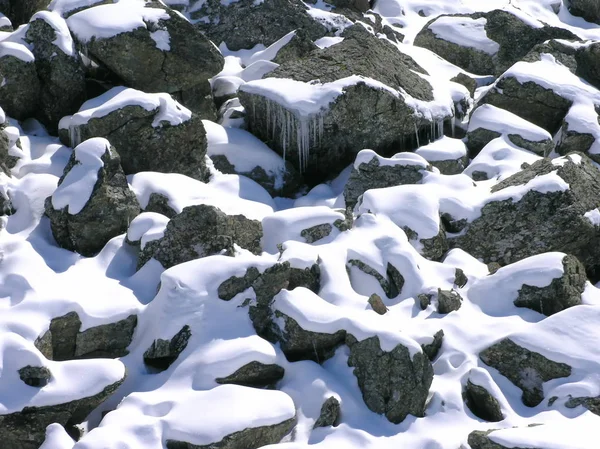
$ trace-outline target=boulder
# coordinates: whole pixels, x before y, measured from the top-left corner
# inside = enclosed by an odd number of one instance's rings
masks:
[[[556,152],[562,156],[574,151],[578,151],[586,154],[596,163],[600,161],[600,156],[597,143],[600,138],[600,116],[599,118],[600,105],[595,105],[590,102],[577,102],[572,106],[563,120],[561,128],[556,136]]]
[[[498,422],[503,420],[504,418],[499,402],[486,388],[473,382],[469,378],[463,392],[463,397],[466,405],[473,414],[479,418],[489,422]]]
[[[305,29],[301,28],[296,31],[290,41],[282,48],[278,51],[273,61],[278,64],[282,64],[286,62],[295,60],[306,56],[313,51],[319,48],[310,37],[309,32]]]
[[[77,312],[71,312],[63,316],[54,318],[50,322],[49,330],[35,341],[35,345],[45,357],[51,360],[60,361],[79,359],[104,358],[115,358],[124,356],[128,354],[127,348],[131,343],[137,323],[137,316],[133,315],[113,323],[92,327],[80,332],[81,322]]]
[[[371,307],[371,309],[380,315],[384,315],[388,310],[380,296],[374,293],[369,297],[368,302]]]
[[[210,95],[210,87],[207,80],[222,70],[224,63],[223,57],[216,47],[195,27],[181,15],[166,6],[161,2],[153,0],[145,4],[125,2],[95,6],[74,14],[67,19],[67,23],[79,45],[84,48],[89,57],[107,67],[129,86],[147,92],[163,92],[180,95],[179,99],[184,100],[189,97]],[[117,32],[97,26],[97,17],[127,14],[131,19],[125,27]],[[214,117],[214,106],[212,106],[207,118]],[[195,95],[185,95],[189,90],[194,90]],[[203,115],[201,110],[197,110],[199,115]]]
[[[465,144],[462,140],[443,136],[442,138],[427,145],[422,146],[415,151],[416,154],[424,158],[432,166],[437,168],[441,174],[450,175],[461,174],[467,166],[469,161]]]
[[[321,408],[319,416],[313,427],[315,428],[322,427],[336,426],[339,420],[340,414],[340,402],[333,395],[324,402]]]
[[[180,173],[204,182],[209,177],[205,159],[207,144],[204,126],[200,117],[178,103],[167,94],[150,94],[123,87],[116,87],[101,95],[84,103],[75,115],[64,117],[59,124],[59,136],[64,144],[73,147],[91,137],[102,137],[108,139],[120,152],[123,169],[126,174],[133,174],[143,171],[154,171],[164,173]]]
[[[370,189],[376,189],[408,184],[417,184],[421,182],[425,172],[431,171],[431,167],[425,159],[410,153],[399,153],[389,158],[383,158],[369,150],[363,150],[357,156],[344,189],[344,196],[347,207],[354,207],[358,202],[360,196]]]
[[[198,21],[196,26],[210,39],[218,45],[225,43],[228,49],[233,51],[252,48],[259,44],[268,47],[290,32],[296,30],[303,30],[312,41],[323,36],[328,32],[327,28],[309,15],[307,6],[299,0],[266,0],[260,3],[253,0],[243,0],[233,3],[223,3],[218,0],[207,0],[200,9],[191,13],[191,19],[207,18]]]
[[[119,381],[105,387],[102,391],[95,395],[60,404],[37,407],[36,406],[26,407],[21,411],[8,414],[0,415],[0,439],[5,447],[13,449],[38,449],[45,440],[46,428],[53,423],[57,423],[69,429],[84,421],[86,417],[112,394],[123,382],[124,378]]]
[[[508,338],[506,338],[484,350],[479,355],[480,359],[487,365],[497,370],[523,391],[522,400],[527,407],[535,407],[543,401],[544,397],[543,383],[551,380],[570,376],[572,370],[569,365],[553,361],[538,353],[529,350],[520,346]]]
[[[52,377],[51,371],[47,367],[33,366],[29,365],[19,369],[19,376],[22,381],[26,384],[33,387],[42,387],[46,386]]]
[[[578,39],[575,35],[565,29],[549,26],[539,22],[539,27],[534,26],[508,11],[502,10],[495,10],[485,13],[443,15],[431,20],[415,38],[415,44],[433,51],[445,59],[469,72],[480,75],[499,75],[525,56],[534,46],[550,39]],[[470,29],[469,33],[462,33],[460,29]]]
[[[220,384],[234,384],[251,387],[262,388],[271,388],[280,380],[284,377],[285,370],[277,364],[265,364],[254,361],[243,366],[228,376],[221,378],[217,378],[216,382]]]
[[[586,409],[595,414],[600,416],[600,396],[596,397],[583,397],[569,398],[565,403],[566,408],[575,408],[579,406],[583,406]]]
[[[36,69],[35,58],[31,51],[24,44],[9,42],[0,42],[0,75],[4,81],[0,84],[0,105],[7,115],[18,120],[24,120],[35,115],[37,111],[41,89]]]
[[[239,92],[240,103],[246,108],[246,122],[249,130],[292,163],[302,173],[309,184],[315,184],[340,171],[352,161],[361,149],[370,148],[385,156],[393,155],[404,148],[411,149],[441,134],[442,122],[452,116],[454,105],[451,99],[434,101],[431,84],[416,73],[424,71],[410,57],[400,52],[393,44],[372,35],[361,25],[355,25],[343,31],[344,40],[340,43],[311,53],[306,57],[285,63],[261,79],[241,85]],[[295,92],[300,100],[311,97],[311,101],[298,101],[283,92]],[[417,113],[419,100],[430,103]],[[429,107],[437,104],[435,111]]]
[[[2,7],[2,11],[10,20],[13,26],[16,27],[28,22],[33,15],[38,11],[44,10],[48,5],[48,0],[4,0],[0,5]]]
[[[422,344],[421,347],[423,352],[428,358],[432,363],[438,355],[443,343],[444,335],[443,330],[440,330],[434,334],[432,342],[428,344]]]
[[[441,314],[447,314],[453,311],[459,310],[462,304],[462,298],[459,293],[454,290],[443,290],[438,288],[438,296],[437,294],[438,307],[437,311]]]
[[[586,21],[595,23],[600,24],[600,5],[597,1],[591,0],[566,0],[565,3],[569,11],[572,15],[584,18]]]
[[[562,261],[564,272],[561,277],[553,279],[549,286],[541,287],[532,286],[524,284],[519,291],[514,303],[518,307],[526,307],[548,316],[559,312],[570,307],[581,304],[582,300],[582,295],[585,289],[587,282],[587,278],[585,272],[585,268],[574,256],[566,255]]]
[[[59,121],[63,117],[76,112],[86,99],[86,91],[85,74],[81,58],[76,50],[65,21],[57,14],[44,11],[36,14],[32,18],[25,35],[25,41],[30,44],[32,53],[35,57],[35,64],[40,84],[39,106],[36,116],[52,133],[56,133]]]
[[[94,138],[82,143],[75,148],[53,195],[47,198],[45,204],[45,211],[50,220],[52,232],[58,244],[62,247],[88,257],[97,254],[109,240],[125,232],[129,224],[140,212],[140,206],[134,194],[130,189],[120,164],[121,160],[119,155],[106,139]]]
[[[422,353],[417,353],[411,358],[409,349],[399,343],[392,351],[388,352],[381,349],[379,337],[372,337],[359,341],[351,335],[347,335],[346,342],[350,350],[348,365],[354,368],[354,372],[367,407],[375,413],[384,414],[389,421],[396,424],[400,423],[410,414],[419,417],[424,416],[426,402],[433,377],[433,368],[427,356]]]
[[[463,235],[450,241],[451,246],[459,247],[486,263],[497,262],[501,265],[509,264],[533,255],[555,251],[573,255],[581,261],[592,280],[597,279],[600,274],[598,263],[598,243],[600,229],[594,220],[594,210],[600,206],[600,172],[584,154],[573,153],[565,157],[553,160],[541,159],[495,185],[492,189],[492,196],[482,208],[480,216],[468,224]]]
[[[259,221],[249,219],[242,215],[228,215],[215,207],[202,204],[184,208],[182,212],[171,219],[168,223],[163,237],[148,243],[140,253],[138,266],[143,266],[150,258],[154,258],[166,268],[192,260],[211,255],[224,253],[231,256],[235,254],[234,243],[256,254],[261,254],[262,225]]]
[[[405,280],[401,273],[390,263],[387,264],[385,277],[374,268],[359,259],[350,259],[347,263],[346,268],[349,274],[352,267],[354,267],[366,274],[374,277],[380,285],[386,296],[390,299],[396,298],[402,291]]]
[[[186,324],[182,329],[169,340],[160,339],[154,340],[151,346],[144,352],[143,359],[145,364],[159,371],[163,371],[173,364],[186,347],[191,336],[191,328]]]

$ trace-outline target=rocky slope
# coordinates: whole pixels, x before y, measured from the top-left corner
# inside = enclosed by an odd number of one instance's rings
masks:
[[[334,0],[330,3],[291,0],[0,0],[0,431],[0,449],[243,449],[270,448],[596,449],[600,415],[600,10],[590,0]]]

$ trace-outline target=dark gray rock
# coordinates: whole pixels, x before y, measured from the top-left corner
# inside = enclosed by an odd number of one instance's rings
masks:
[[[227,436],[220,441],[212,443],[208,445],[196,445],[185,442],[173,440],[166,440],[166,449],[257,449],[264,446],[279,443],[294,427],[296,423],[296,417],[274,425],[250,428],[245,429]]]
[[[466,137],[466,145],[468,149],[468,154],[469,158],[475,158],[488,143],[497,138],[501,137],[502,134],[498,132],[482,128],[478,128],[473,130],[468,131]]]
[[[499,51],[492,55],[477,49],[463,46],[438,38],[429,27],[440,18],[437,17],[428,23],[415,39],[415,44],[431,50],[450,62],[474,74],[483,75],[493,74],[498,76],[524,57],[534,46],[550,39],[578,39],[574,34],[564,29],[545,25],[537,29],[509,12],[502,10],[494,10],[486,13],[446,15],[440,17],[468,17],[475,19],[485,18],[487,22],[485,26],[487,37],[499,44]]]
[[[591,412],[595,414],[600,416],[600,396],[598,397],[587,397],[569,398],[564,405],[568,408],[574,408],[580,406],[582,406]]]
[[[313,243],[322,239],[326,237],[330,234],[333,229],[332,225],[328,223],[323,223],[325,224],[316,225],[312,227],[305,229],[301,231],[301,235],[306,241],[306,243]]]
[[[463,270],[459,268],[455,268],[455,278],[454,285],[460,288],[464,287],[468,282],[468,279]]]
[[[549,159],[543,159],[538,161],[494,186],[491,192],[497,192],[509,187],[523,185],[535,177],[555,171],[569,186],[569,190],[544,193],[531,190],[524,195],[520,201],[515,202],[511,199],[488,203],[483,207],[481,216],[469,224],[463,235],[451,241],[451,245],[460,247],[476,258],[480,258],[486,263],[497,262],[501,265],[509,264],[533,255],[554,251],[563,252],[577,257],[585,266],[588,276],[594,281],[600,273],[598,249],[599,230],[583,214],[600,206],[600,172],[585,155],[573,152],[573,157],[581,157],[581,163],[574,163],[569,159],[562,167],[554,165]]]
[[[419,294],[417,298],[419,302],[419,305],[422,310],[424,310],[431,304],[433,296],[435,295],[431,294]]]
[[[46,427],[53,423],[59,423],[68,430],[72,429],[77,424],[83,422],[88,415],[118,389],[124,379],[106,387],[99,394],[65,403],[41,407],[26,407],[21,411],[0,416],[0,437],[3,447],[14,449],[38,449],[45,440]]]
[[[370,189],[384,188],[408,184],[419,184],[423,178],[425,171],[429,171],[418,165],[405,165],[401,164],[393,165],[381,165],[378,157],[374,156],[368,163],[361,162],[357,168],[353,167],[349,178],[344,189],[344,196],[347,207],[353,208],[358,202],[360,196]]]
[[[259,277],[261,275],[257,268],[253,267],[248,268],[248,269],[243,277],[239,277],[233,276],[221,283],[218,289],[218,295],[220,299],[228,301],[235,297],[238,294],[250,288]]]
[[[0,171],[4,172],[7,176],[11,176],[11,170],[18,162],[19,158],[10,154],[9,153],[10,148],[14,145],[20,146],[20,139],[18,139],[14,142],[10,139],[5,130],[8,125],[7,123],[2,123],[0,126]]]
[[[388,310],[380,296],[374,293],[369,297],[368,302],[372,309],[373,310],[380,315],[384,315]]]
[[[246,109],[246,121],[248,129],[296,166],[309,184],[315,184],[342,170],[352,161],[361,149],[370,148],[384,155],[392,155],[405,148],[410,149],[417,147],[415,131],[418,131],[421,143],[437,136],[438,127],[425,118],[416,116],[413,110],[403,99],[386,90],[375,88],[362,82],[344,88],[344,93],[323,109],[309,117],[300,116],[298,112],[253,91],[252,84],[242,86],[239,91],[240,102]],[[344,41],[333,46],[310,53],[307,57],[287,62],[268,74],[267,78],[287,78],[306,83],[316,80],[326,83],[355,75],[360,75],[380,81],[393,89],[403,89],[414,98],[426,101],[433,101],[431,85],[416,73],[424,71],[410,57],[402,53],[390,42],[373,36],[360,25],[355,25],[343,31]],[[439,122],[451,117],[438,117]]]
[[[538,353],[526,349],[518,345],[508,338],[506,338],[486,349],[479,354],[481,360],[487,365],[497,370],[523,391],[522,400],[527,407],[535,407],[543,401],[544,397],[543,383],[551,380],[570,376],[572,371],[569,365],[552,361]]]
[[[468,443],[472,449],[511,449],[507,447],[494,442],[489,438],[489,434],[493,432],[493,430],[488,431],[474,431],[469,434],[468,439]],[[518,448],[521,449],[544,449],[542,448]]]
[[[438,313],[447,314],[453,311],[459,310],[462,304],[462,298],[459,293],[453,290],[446,290],[438,289]]]
[[[109,38],[95,38],[87,42],[79,41],[80,46],[84,47],[89,57],[107,67],[129,86],[147,92],[157,92],[178,93],[203,85],[203,90],[209,94],[208,79],[220,72],[224,64],[224,59],[220,52],[200,31],[184,18],[161,2],[153,0],[146,5],[147,8],[163,9],[169,18],[159,20],[155,23],[148,22],[146,27],[140,27],[128,32],[123,32]],[[169,36],[169,50],[161,50],[150,34],[158,31],[167,31]],[[93,7],[73,15],[69,19],[72,30],[80,15],[95,14]],[[214,117],[214,104],[207,117]],[[73,36],[78,39],[77,32]]]
[[[34,60],[28,61],[24,61],[10,54],[6,54],[0,58],[0,76],[4,81],[0,87],[0,105],[7,115],[18,120],[24,120],[35,115],[38,107],[41,89]],[[25,46],[21,47],[26,51],[28,51]],[[0,47],[4,44],[0,43]]]
[[[446,233],[441,226],[439,233],[435,236],[431,238],[427,239],[420,239],[418,240],[422,246],[420,253],[424,257],[431,260],[437,261],[441,260],[444,255],[449,249],[449,245],[446,237]],[[418,239],[418,235],[415,231],[416,238],[414,239]]]
[[[172,218],[178,214],[169,204],[169,198],[159,193],[153,192],[150,195],[148,202],[144,210],[146,212],[153,212],[161,214],[169,218]]]
[[[51,360],[60,361],[78,359],[101,358],[117,358],[128,354],[127,348],[130,344],[137,324],[137,316],[133,315],[116,322],[90,328],[80,333],[81,323],[77,312],[71,312],[63,316],[51,319],[49,331],[35,341],[35,345],[45,357]]]
[[[39,106],[36,116],[47,128],[52,134],[56,134],[59,121],[63,117],[76,112],[86,99],[86,92],[85,73],[83,69],[83,64],[78,52],[73,52],[73,55],[66,54],[55,42],[60,38],[54,27],[40,16],[29,24],[25,39],[31,46],[35,59],[37,74],[40,81],[40,89]],[[55,17],[51,20],[63,20]]]
[[[466,405],[475,416],[489,422],[498,422],[504,419],[499,402],[487,389],[474,383],[473,384],[469,378],[463,392],[463,397]]]
[[[426,344],[421,345],[423,352],[432,363],[436,357],[437,357],[443,343],[444,334],[443,330],[439,330],[439,331],[435,333],[433,339],[432,343]]]
[[[269,46],[290,32],[299,29],[303,30],[311,40],[315,40],[327,34],[328,30],[308,14],[308,9],[300,0],[266,0],[258,4],[252,0],[243,0],[227,5],[223,4],[218,0],[208,0],[199,10],[191,13],[191,19],[198,19],[208,16],[209,21],[199,21],[196,26],[210,39],[217,45],[225,42],[229,50],[236,50],[252,48],[258,44]]]
[[[419,417],[424,416],[426,402],[433,377],[433,369],[427,356],[422,353],[418,353],[411,359],[409,349],[399,344],[391,352],[382,351],[378,337],[371,337],[358,342],[352,335],[347,335],[346,343],[350,349],[348,365],[354,368],[354,372],[367,407],[375,413],[384,414],[389,421],[396,424],[401,422],[410,414]]]
[[[86,124],[73,124],[69,121],[62,122],[59,136],[63,144],[73,147],[90,138],[97,137],[106,138],[118,149],[125,174],[133,174],[144,171],[154,171],[164,173],[179,173],[204,182],[210,177],[205,161],[207,145],[205,130],[200,116],[193,114],[189,120],[174,126],[164,120],[157,126],[152,126],[160,107],[149,111],[139,106],[128,105],[102,117],[90,119]],[[112,89],[102,97],[106,101],[126,89],[120,87]]]
[[[474,96],[477,86],[478,88],[477,81],[466,74],[461,72],[449,81],[455,82],[462,85],[468,89],[472,98]]]
[[[466,155],[455,159],[442,160],[434,161],[436,160],[429,161],[431,165],[439,170],[441,174],[448,175],[453,175],[462,173],[468,165],[469,159]]]
[[[595,23],[600,24],[600,5],[597,1],[593,0],[566,0],[565,3],[569,10],[569,12],[575,16],[583,17],[586,21]]]
[[[33,387],[43,387],[48,384],[52,376],[50,371],[47,367],[33,366],[29,365],[20,369],[19,370],[19,376],[22,381],[26,384]]]
[[[34,14],[38,11],[45,10],[48,5],[48,0],[3,0],[0,3],[0,7],[2,7],[2,11],[10,20],[14,27],[17,27],[22,24],[27,23]]]
[[[83,208],[76,214],[69,213],[68,207],[58,210],[54,208],[52,197],[47,198],[45,204],[45,213],[49,217],[53,236],[61,247],[78,253],[84,256],[89,257],[96,255],[105,245],[109,240],[127,231],[129,224],[140,212],[140,206],[135,195],[130,189],[125,176],[121,167],[121,158],[114,148],[107,143],[105,154],[101,158],[104,165],[98,171],[97,180],[89,199]],[[60,186],[73,168],[80,163],[77,157],[77,147],[71,157],[58,184]]]
[[[594,42],[579,49],[576,54],[575,58],[577,63],[576,74],[580,76],[593,85],[598,88],[600,88],[600,64],[599,60],[600,56],[600,42]]]
[[[518,292],[518,296],[513,303],[518,307],[526,307],[548,316],[559,312],[567,308],[581,304],[581,297],[586,285],[587,279],[585,272],[585,268],[575,257],[567,255],[563,260],[563,266],[564,272],[563,276],[553,279],[549,286],[543,287],[530,286],[525,284]]]
[[[386,276],[384,276],[367,264],[358,259],[350,259],[347,264],[347,269],[354,266],[366,274],[373,276],[379,283],[388,298],[392,299],[396,297],[401,293],[405,280],[399,271],[390,263],[387,264]]]
[[[335,397],[331,396],[324,402],[321,408],[320,414],[318,418],[313,427],[315,428],[322,427],[336,426],[339,420],[340,414],[340,403]]]
[[[146,245],[140,253],[138,266],[143,266],[150,258],[154,258],[166,268],[182,263],[199,258],[222,253],[233,256],[235,244],[256,254],[261,254],[262,223],[258,221],[249,219],[242,215],[228,215],[215,207],[202,204],[184,208],[182,212],[171,219],[168,223],[163,237]]]
[[[230,375],[226,377],[216,379],[216,382],[220,384],[234,384],[251,387],[262,388],[269,388],[273,386],[284,377],[285,371],[283,368],[275,364],[265,364],[255,361],[253,361],[243,366]]]
[[[307,56],[311,52],[319,49],[314,43],[306,29],[298,29],[288,44],[278,51],[276,56],[273,60],[274,63],[281,64]]]
[[[191,328],[186,324],[182,329],[169,340],[160,339],[154,340],[151,346],[144,352],[143,359],[145,364],[159,371],[160,372],[165,370],[172,365],[181,353],[186,348],[191,336]]]

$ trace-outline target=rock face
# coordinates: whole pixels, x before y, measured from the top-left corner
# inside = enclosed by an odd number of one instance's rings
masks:
[[[203,181],[209,177],[205,162],[207,144],[205,131],[201,118],[176,102],[168,94],[150,94],[117,86],[102,95],[85,103],[74,116],[64,117],[59,126],[59,136],[65,145],[73,147],[91,137],[102,137],[108,139],[120,152],[122,166],[125,174],[133,174],[143,171],[155,171],[163,173],[179,173]]]
[[[0,87],[0,104],[7,115],[16,119],[21,120],[34,116],[37,111],[37,107],[40,94],[40,84],[37,75],[35,60],[34,56],[24,45],[10,42],[0,42],[0,76],[5,80]]]
[[[84,421],[87,416],[113,393],[123,383],[124,379],[106,387],[96,395],[61,404],[39,407],[25,407],[22,411],[0,416],[0,438],[4,446],[13,449],[38,449],[44,441],[47,426],[53,423],[58,423],[69,429]]]
[[[453,311],[459,310],[462,304],[462,298],[459,293],[453,290],[446,290],[438,289],[438,313],[447,314]]]
[[[398,156],[397,161],[395,157],[388,159],[384,159],[372,152],[363,151],[358,155],[347,183],[344,189],[344,196],[347,207],[354,207],[357,203],[360,196],[370,189],[383,188],[408,184],[418,184],[423,178],[425,171],[431,171],[429,164],[423,159],[416,156],[406,159]]]
[[[106,139],[91,139],[76,147],[59,181],[57,189],[53,195],[46,199],[45,207],[46,215],[49,217],[53,235],[59,245],[64,248],[88,257],[97,254],[109,240],[127,231],[129,223],[140,213],[140,206],[134,194],[130,189],[120,164],[122,159]],[[93,186],[87,184],[88,179],[95,179]],[[83,182],[81,176],[90,176]]]
[[[570,13],[576,16],[582,17],[589,22],[597,23],[600,24],[600,4],[593,0],[566,0],[565,3],[568,8]]]
[[[237,432],[227,436],[220,441],[206,445],[195,445],[190,443],[172,440],[166,440],[166,449],[257,449],[264,446],[279,443],[294,427],[297,419],[293,418],[274,425],[250,428]]]
[[[480,353],[481,360],[486,364],[496,369],[504,376],[523,391],[522,400],[526,406],[534,407],[543,401],[544,397],[543,383],[553,379],[568,377],[571,373],[571,367],[563,363],[557,363],[535,352],[530,351],[518,345],[508,338],[493,345]]]
[[[228,255],[234,255],[234,243],[256,254],[260,254],[261,250],[260,241],[262,237],[262,224],[258,221],[249,219],[242,215],[227,215],[219,209],[213,206],[204,205],[188,206],[168,222],[163,238],[149,242],[140,253],[139,266],[145,264],[150,258],[154,258],[166,268],[191,260],[223,252]]]
[[[384,414],[389,421],[397,424],[401,422],[410,414],[417,416],[423,416],[430,385],[433,379],[433,369],[429,360],[423,353],[416,353],[411,361],[409,350],[400,344],[390,352],[382,351],[378,337],[372,337],[358,342],[352,335],[348,335],[346,341],[350,349],[350,356],[348,360],[348,365],[354,367],[354,374],[357,378],[365,402],[369,409],[380,414]]]
[[[52,375],[49,369],[45,367],[33,366],[27,365],[29,366],[24,367],[19,370],[19,376],[22,381],[26,384],[33,387],[43,387],[48,384],[52,376]]]
[[[405,148],[416,147],[419,137],[423,142],[440,134],[440,124],[452,115],[451,104],[441,108],[432,121],[415,114],[415,110],[395,91],[402,89],[412,98],[425,101],[434,101],[431,85],[413,71],[424,72],[414,61],[387,41],[374,37],[359,24],[344,30],[344,41],[336,45],[313,52],[304,58],[288,62],[268,74],[267,78],[245,84],[240,88],[239,98],[246,111],[246,122],[249,130],[294,164],[298,170],[306,174],[306,180],[311,184],[318,182],[339,171],[349,164],[361,149],[371,148],[383,155],[392,155]],[[305,110],[299,110],[282,101],[277,92],[301,89],[320,99],[328,91],[326,99],[316,101],[315,106]],[[309,84],[314,80],[319,80],[320,84]]]
[[[0,4],[2,7],[2,12],[8,17],[15,28],[22,24],[27,23],[34,14],[38,11],[44,10],[48,4],[48,0],[4,0],[4,2]]]
[[[559,312],[570,307],[581,304],[581,296],[585,288],[587,280],[585,273],[585,268],[574,256],[566,256],[563,260],[564,273],[562,277],[553,279],[549,286],[543,287],[539,287],[524,285],[519,291],[518,296],[514,303],[517,307],[526,307],[548,316]]]
[[[129,86],[147,92],[163,92],[179,95],[179,99],[185,101],[188,92],[193,90],[194,96],[211,96],[208,80],[222,70],[224,62],[223,56],[205,36],[189,22],[159,1],[152,1],[135,13],[150,15],[156,20],[147,20],[146,25],[105,38],[90,38],[88,29],[94,26],[94,18],[106,14],[131,14],[127,8],[117,4],[101,5],[84,10],[71,16],[67,21],[78,43],[85,48],[89,56],[108,68]],[[213,117],[214,111],[213,107],[207,118]],[[196,110],[201,116],[203,111]]]
[[[66,24],[62,18],[56,14],[46,12],[42,12],[35,15],[28,27],[26,34],[26,39],[31,45],[35,60],[35,64],[41,87],[37,115],[41,122],[48,127],[50,131],[56,132],[59,121],[62,117],[76,112],[86,98],[86,90],[85,75],[82,62],[78,52],[76,52]],[[64,42],[58,46],[56,42]]]
[[[150,347],[145,351],[143,356],[145,364],[161,371],[167,370],[169,366],[173,364],[180,354],[186,348],[191,335],[191,330],[189,326],[185,325],[171,340],[158,339],[154,341]]]
[[[340,410],[340,403],[335,397],[331,396],[322,405],[319,417],[315,423],[313,428],[322,427],[335,426],[339,420]]]
[[[45,357],[51,360],[60,361],[79,359],[102,358],[112,358],[121,357],[128,354],[127,348],[131,343],[137,323],[137,316],[133,315],[117,322],[90,328],[80,333],[81,322],[76,312],[71,312],[63,316],[52,319],[49,330],[35,342],[36,346]]]
[[[518,202],[511,199],[490,202],[482,208],[481,216],[469,224],[464,235],[451,242],[454,246],[458,246],[486,263],[497,262],[502,265],[509,264],[533,255],[554,251],[563,252],[577,257],[584,265],[588,275],[594,280],[600,274],[597,255],[598,229],[584,214],[600,206],[600,172],[584,154],[573,153],[561,160],[542,159],[497,184],[491,192],[501,192],[512,186],[522,186],[524,194]],[[544,193],[524,188],[526,184],[536,177],[553,173],[570,187],[566,190],[558,190]]]
[[[275,364],[271,364],[267,365],[259,362],[253,361],[240,368],[230,375],[226,377],[216,379],[216,382],[220,384],[235,384],[243,386],[262,388],[268,387],[266,388],[272,387],[280,380],[284,377],[285,371],[283,368]]]
[[[548,26],[534,27],[507,11],[499,10],[494,10],[486,13],[478,13],[466,15],[444,15],[436,18],[429,22],[417,36],[415,40],[415,45],[430,49],[450,62],[472,73],[482,75],[494,74],[498,76],[523,57],[536,45],[551,39],[577,39],[575,35],[565,29]],[[444,38],[450,32],[443,28],[451,24],[457,27],[464,23],[477,26],[481,36],[480,41],[472,46],[462,46]],[[487,46],[484,41],[487,36],[488,41]]]
[[[259,3],[249,0],[244,0],[226,5],[217,0],[209,0],[196,12],[192,13],[192,18],[196,19],[208,16],[209,21],[199,21],[196,26],[202,31],[218,46],[224,41],[230,51],[251,48],[258,44],[269,46],[293,30],[304,30],[311,40],[315,40],[327,34],[327,29],[308,14],[308,8],[301,2],[297,0],[269,0]]]
[[[467,406],[475,416],[490,422],[498,422],[504,419],[499,402],[487,389],[468,380],[463,393],[463,397]]]

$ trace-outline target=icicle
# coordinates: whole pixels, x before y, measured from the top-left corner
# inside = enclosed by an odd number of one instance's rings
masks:
[[[418,132],[418,130],[416,122],[414,124],[417,147],[418,149],[420,146],[420,142]]]
[[[457,118],[453,115],[451,119],[451,133],[453,138],[455,137],[456,119]]]
[[[80,127],[76,125],[70,124],[68,134],[69,132],[69,138],[71,147],[74,148],[80,144],[81,142],[81,131]]]

